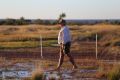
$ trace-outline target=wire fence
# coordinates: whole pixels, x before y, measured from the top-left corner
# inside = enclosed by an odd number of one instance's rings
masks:
[[[23,42],[24,47],[13,48],[11,49],[12,48],[6,49],[0,49],[0,55],[1,57],[16,58],[18,57],[23,58],[45,58],[58,59],[59,57],[59,46],[55,41],[51,42],[48,40],[42,39],[42,36],[40,35],[39,39],[35,40],[28,39],[29,44],[28,42],[27,44],[27,41]],[[76,58],[77,58],[81,59],[80,58],[84,59],[82,58],[86,58],[90,59],[89,58],[105,60],[119,60],[120,58],[120,56],[119,47],[117,51],[117,49],[113,49],[111,45],[107,46],[101,46],[104,42],[99,41],[98,38],[98,34],[96,34],[95,37],[95,41],[90,41],[86,40],[82,41],[78,41],[78,43],[73,43],[71,47],[71,55],[72,55]],[[16,45],[12,42],[9,42],[7,45],[9,44],[14,45]],[[109,50],[112,49],[114,50],[110,50],[114,52],[111,54]],[[31,44],[35,46],[33,46],[31,47]],[[4,47],[6,45],[5,43]],[[19,42],[18,45],[19,47]],[[46,45],[47,43],[47,47]],[[28,47],[29,45],[30,47]]]

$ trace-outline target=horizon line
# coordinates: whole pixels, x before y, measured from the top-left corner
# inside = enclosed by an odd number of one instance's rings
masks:
[[[66,20],[120,20],[120,18],[87,18],[89,19],[85,18],[83,19],[81,18],[63,18]],[[57,20],[57,17],[56,19],[54,18],[49,19],[51,18],[47,19],[49,18],[25,18],[24,16],[24,19],[26,19],[30,20],[28,19],[32,20],[36,19],[47,20]],[[22,17],[18,18],[13,18],[7,17],[9,18],[0,18],[1,19],[20,19]]]

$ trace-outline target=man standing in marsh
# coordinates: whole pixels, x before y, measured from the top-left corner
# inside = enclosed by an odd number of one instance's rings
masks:
[[[69,60],[72,64],[73,65],[73,69],[76,69],[77,67],[75,63],[73,58],[70,53],[71,39],[71,37],[69,29],[67,26],[66,21],[62,19],[60,19],[59,22],[61,29],[59,32],[58,37],[58,43],[60,46],[60,55],[58,64],[57,69],[58,70],[60,70],[60,68],[63,63],[64,59],[64,55],[66,54],[68,56]]]

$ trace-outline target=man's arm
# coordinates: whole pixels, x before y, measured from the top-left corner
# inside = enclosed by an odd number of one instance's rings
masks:
[[[62,44],[64,45],[65,44],[64,37],[64,31],[62,31],[61,34]]]
[[[61,35],[61,41],[60,46],[63,51],[64,48],[64,34],[62,30]]]

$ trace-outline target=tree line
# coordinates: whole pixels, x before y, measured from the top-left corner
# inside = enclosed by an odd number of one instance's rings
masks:
[[[15,19],[9,18],[1,20],[0,21],[0,25],[27,25],[32,24],[45,25],[56,25],[57,24],[59,19],[61,19],[67,15],[64,14],[60,15],[60,16],[58,20],[57,19],[55,20],[49,20],[37,19],[31,20],[33,19],[26,19],[23,17],[22,17],[19,19]],[[101,24],[107,24],[120,25],[120,20],[105,20],[95,21],[91,23],[87,21],[83,22],[80,22],[70,21],[68,19],[67,24],[72,25],[87,25],[85,24],[90,25],[99,24],[103,23]]]
[[[35,24],[39,24],[43,25],[41,24],[46,25],[52,25],[57,24],[57,20],[51,21],[52,20],[47,20],[37,19],[33,20],[29,19],[24,19],[26,18],[22,17],[19,19],[15,19],[9,18],[1,20],[0,21],[0,25],[22,25]]]

